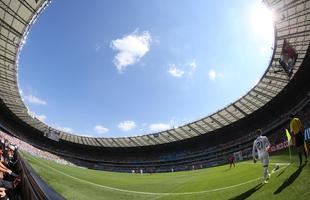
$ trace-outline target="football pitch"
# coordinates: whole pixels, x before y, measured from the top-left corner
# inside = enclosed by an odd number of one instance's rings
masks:
[[[27,153],[22,153],[23,157],[27,160],[34,169],[50,186],[67,199],[93,199],[138,200],[142,199],[159,200],[168,200],[175,199],[179,200],[228,199],[267,199],[310,199],[310,162],[298,168],[298,159],[296,155],[292,155],[292,161],[288,158],[287,151],[271,155],[269,170],[272,174],[268,184],[262,184],[263,167],[261,163],[254,164],[250,161],[246,161],[237,163],[235,168],[229,169],[228,165],[191,171],[169,173],[147,174],[136,174],[107,172],[62,165],[57,163],[41,159],[34,157]],[[278,162],[279,170],[273,170]]]

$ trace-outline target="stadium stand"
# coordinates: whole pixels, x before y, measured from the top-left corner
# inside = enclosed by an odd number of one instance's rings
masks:
[[[62,200],[63,198],[57,193],[53,190],[39,177],[25,160],[20,156],[19,152],[24,151],[29,153],[35,156],[63,164],[71,164],[52,154],[48,152],[43,151],[32,146],[31,145],[11,136],[4,132],[0,131],[0,147],[1,145],[0,154],[0,158],[1,162],[0,167],[0,200],[6,200],[10,199],[12,200],[29,199],[33,200],[35,199],[40,200],[45,199]]]
[[[21,98],[18,88],[16,74],[17,70],[18,56],[30,28],[38,16],[48,5],[50,1],[38,0],[32,0],[28,1],[11,1],[1,4],[1,9],[4,11],[1,17],[1,27],[0,31],[2,40],[1,51],[1,68],[2,72],[1,81],[1,99],[8,112],[20,121],[23,126],[33,129],[32,134],[45,135],[46,132],[55,133],[61,141],[97,147],[140,147],[166,144],[201,136],[207,134],[211,134],[242,119],[246,118],[267,105],[271,101],[282,92],[295,76],[299,69],[306,55],[309,44],[310,37],[308,33],[309,22],[307,18],[309,14],[309,2],[305,1],[263,1],[273,9],[276,14],[275,27],[275,40],[273,49],[274,51],[269,65],[265,73],[256,86],[235,102],[216,112],[206,117],[191,123],[169,130],[157,133],[134,137],[116,138],[95,138],[79,136],[57,130],[45,124],[29,113]],[[279,64],[284,40],[288,42],[295,48],[298,53],[298,57],[295,63],[291,78],[282,70],[282,66]]]
[[[288,125],[288,115],[293,112],[297,114],[305,124],[306,130],[306,139],[310,139],[310,83],[309,79],[310,69],[309,45],[310,41],[310,1],[300,0],[263,0],[275,13],[275,38],[272,57],[269,64],[263,76],[254,87],[238,100],[204,118],[198,120],[173,129],[141,136],[117,138],[95,138],[79,136],[61,131],[49,126],[30,114],[22,99],[17,83],[18,57],[28,33],[31,27],[43,10],[47,8],[50,2],[49,0],[26,0],[6,1],[0,0],[0,125],[3,135],[19,145],[21,149],[30,152],[34,155],[67,164],[72,163],[76,165],[103,170],[125,172],[139,172],[142,168],[143,172],[155,172],[187,170],[213,166],[226,163],[228,155],[237,152],[241,152],[244,159],[249,158],[254,136],[253,131],[258,128],[262,128],[264,132],[270,139],[274,150],[285,147],[285,129]],[[44,193],[44,187],[39,186],[40,181],[23,160],[18,158],[18,171],[22,176],[22,193],[30,198],[47,199],[51,191],[46,191],[47,195],[39,196],[35,195]],[[297,51],[298,55],[289,76],[284,70],[280,60],[282,56],[282,47],[286,41]]]
[[[7,140],[12,144],[15,146],[17,146],[20,151],[28,152],[29,153],[34,156],[42,158],[47,160],[51,160],[53,161],[61,164],[72,165],[72,164],[66,161],[60,157],[47,151],[44,151],[33,146],[23,141],[4,132],[0,130],[0,138]]]

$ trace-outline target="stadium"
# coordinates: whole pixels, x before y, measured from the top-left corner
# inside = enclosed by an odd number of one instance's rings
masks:
[[[310,170],[309,163],[298,166],[298,157],[293,145],[289,143],[285,133],[289,126],[289,116],[292,112],[302,121],[304,128],[304,138],[307,144],[310,138],[310,54],[310,0],[266,0],[262,1],[276,14],[274,25],[274,44],[270,61],[263,75],[255,86],[237,100],[205,117],[180,126],[149,134],[125,137],[95,137],[81,136],[52,127],[30,114],[21,95],[17,77],[19,56],[29,32],[42,13],[49,9],[50,0],[0,0],[0,135],[14,145],[13,152],[17,148],[14,165],[9,165],[11,177],[2,178],[2,185],[10,199],[259,199],[263,198],[274,199],[310,199]],[[260,127],[271,143],[271,158],[269,168],[271,178],[268,184],[262,184],[262,163],[252,164],[253,142],[257,136],[255,130]],[[228,170],[227,159],[232,154],[237,161],[235,170]],[[284,49],[292,50],[291,63],[285,59]]]

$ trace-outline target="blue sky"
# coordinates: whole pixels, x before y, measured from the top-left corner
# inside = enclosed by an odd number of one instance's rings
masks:
[[[147,0],[105,0],[79,1],[68,0],[64,1],[53,1],[32,27],[22,51],[19,62],[19,86],[24,101],[31,113],[44,122],[56,128],[81,135],[101,137],[114,137],[138,135],[156,132],[196,120],[217,110],[237,99],[255,85],[267,68],[272,53],[273,33],[270,13],[263,6],[259,0],[212,1],[200,0]]]

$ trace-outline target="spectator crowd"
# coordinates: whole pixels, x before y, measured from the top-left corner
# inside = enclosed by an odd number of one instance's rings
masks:
[[[6,139],[2,137],[0,137],[0,200],[17,199],[16,196],[19,184],[21,180],[20,176],[16,173],[17,153],[17,146],[11,143]]]
[[[17,146],[19,150],[27,152],[34,156],[42,158],[48,160],[56,162],[62,164],[71,165],[73,164],[69,162],[56,155],[51,153],[37,148],[32,145],[21,140],[6,133],[2,131],[0,131],[0,138],[6,140],[8,140],[12,145]]]

